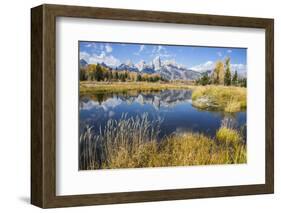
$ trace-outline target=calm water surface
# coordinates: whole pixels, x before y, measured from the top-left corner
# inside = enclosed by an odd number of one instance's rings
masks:
[[[139,92],[135,91],[128,93],[119,94],[115,93],[103,93],[81,96],[79,102],[79,125],[80,131],[87,125],[93,126],[94,130],[97,131],[104,128],[104,126],[109,119],[119,120],[126,113],[127,118],[132,117],[140,116],[144,113],[148,113],[149,120],[161,119],[162,120],[159,137],[161,138],[175,132],[185,132],[189,131],[203,133],[213,137],[220,126],[223,119],[227,117],[232,118],[236,127],[244,131],[245,136],[246,112],[240,112],[229,114],[222,112],[206,111],[200,110],[192,106],[191,91],[187,90],[162,90],[164,91],[152,92]]]

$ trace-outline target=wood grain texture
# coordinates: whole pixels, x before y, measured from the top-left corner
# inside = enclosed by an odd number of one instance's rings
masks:
[[[266,175],[266,184],[270,192],[274,193],[274,21],[272,20],[266,27],[266,55],[265,59],[266,63],[266,101],[265,105],[266,111],[265,119],[266,127],[266,134],[265,138],[266,146],[265,154],[266,158],[266,169],[265,167]]]
[[[42,112],[43,108],[42,103],[42,72],[43,56],[42,52],[43,48],[43,28],[42,30],[43,22],[43,6],[38,7],[33,9],[31,15],[31,201],[34,205],[43,206],[43,169],[42,165],[43,157],[43,152],[42,127]]]
[[[72,206],[140,202],[170,200],[227,196],[245,195],[273,193],[274,189],[274,87],[274,24],[272,19],[208,15],[163,12],[132,10],[101,8],[83,7],[59,5],[42,5],[31,10],[31,96],[31,193],[31,203],[37,206],[44,208]],[[63,17],[86,18],[117,20],[188,24],[237,27],[258,28],[265,29],[266,33],[266,135],[266,169],[266,183],[257,185],[198,188],[192,189],[178,189],[151,191],[97,194],[83,195],[56,196],[56,39],[56,17]]]

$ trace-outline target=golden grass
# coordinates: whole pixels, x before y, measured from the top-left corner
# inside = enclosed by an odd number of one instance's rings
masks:
[[[242,143],[243,140],[240,134],[237,130],[225,127],[226,126],[222,126],[217,132],[216,134],[216,138],[218,142],[222,148],[224,146],[228,148],[229,152],[230,152],[233,154],[227,157],[231,159],[231,160],[237,163],[245,163],[246,161],[246,148],[244,144],[245,143]]]
[[[244,108],[245,110],[245,107],[241,107],[241,103],[238,101],[231,100],[228,102],[227,103],[224,109],[225,112],[237,112],[241,110],[241,108]]]
[[[217,138],[219,142],[226,144],[236,144],[242,141],[240,134],[236,130],[225,127],[221,127],[216,133],[216,138]]]
[[[185,84],[183,83],[175,83],[155,82],[156,83],[148,82],[80,82],[80,93],[96,93],[123,92],[135,90],[138,91],[158,91],[168,89],[190,89],[194,87],[195,86]]]
[[[224,164],[246,163],[246,147],[241,136],[237,130],[232,129],[222,126],[218,131],[215,138],[211,138],[202,134],[193,133],[189,132],[170,136],[159,141],[157,139],[159,128],[159,124],[152,124],[147,119],[147,114],[135,119],[129,118],[124,118],[119,121],[110,121],[104,131],[98,136],[87,130],[80,139],[80,144],[84,144],[87,150],[81,150],[80,155],[80,169],[100,169],[131,168],[156,167],[199,165]],[[86,142],[82,140],[86,138]]]
[[[246,150],[241,139],[234,147],[232,143],[225,144],[219,143],[216,138],[213,139],[209,137],[205,136],[201,134],[189,133],[185,133],[181,135],[175,135],[167,139],[166,143],[164,142],[165,150],[164,148],[164,153],[168,153],[168,157],[166,163],[170,166],[203,165],[220,164],[246,163]]]
[[[103,168],[133,168],[179,166],[203,165],[222,164],[229,164],[246,163],[246,148],[241,142],[233,144],[229,143],[228,144],[220,143],[216,144],[215,140],[212,139],[201,134],[185,133],[184,134],[172,136],[159,143],[155,142],[142,144],[134,148],[131,152],[127,149],[121,148],[111,159],[107,164],[103,165]]]
[[[246,95],[246,88],[229,86],[218,86],[210,85],[208,86],[201,86],[193,87],[192,98],[193,103],[192,101],[193,106],[203,109],[222,110],[226,112],[235,112],[243,110],[245,110],[247,106]]]

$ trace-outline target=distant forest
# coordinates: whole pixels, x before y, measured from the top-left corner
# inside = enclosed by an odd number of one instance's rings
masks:
[[[80,81],[86,81],[84,80],[91,81],[119,81],[123,82],[130,81],[144,81],[151,82],[164,81],[168,81],[163,78],[157,73],[150,74],[146,73],[142,73],[124,70],[114,70],[111,68],[105,67],[99,64],[91,64],[86,67],[82,68],[80,68]]]

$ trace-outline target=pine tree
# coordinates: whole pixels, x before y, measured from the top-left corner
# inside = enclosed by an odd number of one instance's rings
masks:
[[[119,78],[119,76],[118,71],[115,70],[114,73],[113,77],[117,82]]]
[[[80,68],[79,77],[81,82],[82,81],[87,80],[86,77],[86,72],[85,68]]]
[[[137,74],[137,78],[136,81],[142,81],[142,78],[140,74]]]
[[[210,78],[207,73],[204,73],[202,77],[200,79],[199,78],[197,83],[203,85],[204,86],[210,84]]]
[[[109,74],[108,79],[110,82],[113,78],[113,74],[111,70],[109,70]]]
[[[238,82],[238,77],[237,70],[236,70],[233,76],[232,80],[232,84],[236,86],[237,86]]]
[[[242,87],[247,87],[247,79],[245,78],[240,79],[238,80],[238,84]]]
[[[226,66],[226,71],[224,77],[224,85],[229,86],[231,85],[231,77],[230,64],[230,60],[229,56],[226,60],[225,64]]]
[[[96,67],[96,73],[95,71],[94,76],[95,80],[99,81],[103,80],[103,72],[101,67],[98,63]]]

